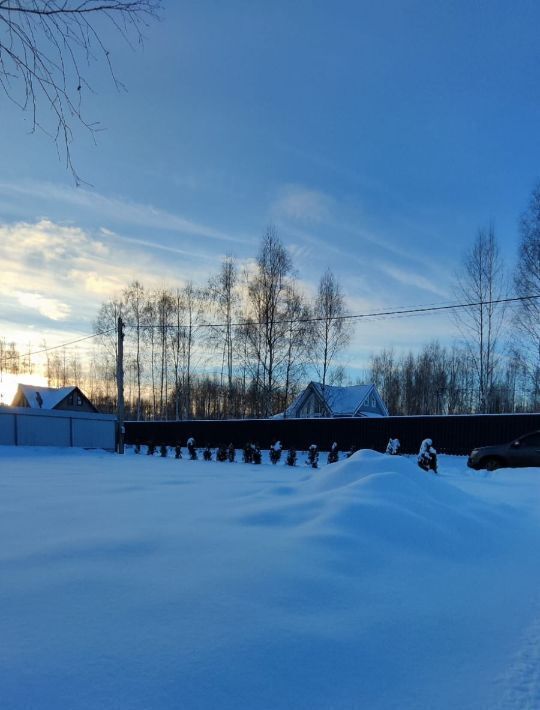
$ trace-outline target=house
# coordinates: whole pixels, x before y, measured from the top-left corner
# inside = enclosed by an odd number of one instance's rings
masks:
[[[72,411],[97,413],[99,411],[82,392],[77,386],[70,386],[59,388],[54,388],[22,384],[19,384],[14,398],[11,404],[14,407],[25,407],[35,409]]]
[[[321,383],[310,382],[306,388],[280,417],[289,418],[344,417],[385,417],[390,415],[375,386],[371,384],[342,387],[325,385],[324,389]]]

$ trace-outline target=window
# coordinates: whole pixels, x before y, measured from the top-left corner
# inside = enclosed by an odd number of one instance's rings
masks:
[[[68,396],[68,405],[72,406],[73,404],[73,394],[72,394]]]
[[[82,406],[83,402],[82,401],[82,397],[79,395],[77,395],[77,406]]]
[[[529,436],[523,437],[520,441],[520,445],[523,447],[540,447],[540,433],[536,433]]]

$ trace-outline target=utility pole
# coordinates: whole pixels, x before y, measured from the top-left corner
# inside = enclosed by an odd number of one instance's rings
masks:
[[[118,427],[117,453],[124,454],[124,381],[123,356],[124,324],[120,315],[118,318],[117,337],[118,337],[117,350],[116,376],[117,382],[117,405]]]

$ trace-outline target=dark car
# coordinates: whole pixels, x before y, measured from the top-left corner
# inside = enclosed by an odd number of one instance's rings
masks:
[[[493,470],[503,467],[540,467],[540,431],[535,431],[520,437],[507,444],[487,446],[474,449],[470,454],[467,463],[470,468]]]

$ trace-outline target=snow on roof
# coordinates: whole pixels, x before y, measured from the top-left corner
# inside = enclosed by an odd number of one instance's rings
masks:
[[[305,396],[307,390],[312,386],[321,398],[325,400],[333,416],[353,416],[373,388],[373,384],[358,385],[342,387],[327,385],[324,388],[324,396],[322,383],[312,382],[308,386],[296,399],[286,411],[286,416],[292,416]]]
[[[21,384],[18,386],[18,391],[23,393],[27,401],[30,408],[41,409],[54,409],[61,401],[75,390],[76,386],[70,386],[59,388],[54,388]],[[39,401],[40,397],[42,401],[41,408]]]
[[[322,383],[311,383],[318,393],[325,401],[334,416],[352,416],[367,396],[373,385],[359,385],[344,387],[331,386],[327,385],[323,388]]]

